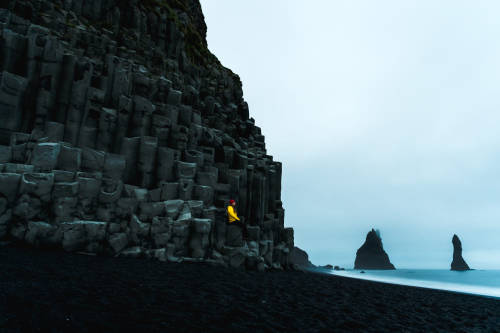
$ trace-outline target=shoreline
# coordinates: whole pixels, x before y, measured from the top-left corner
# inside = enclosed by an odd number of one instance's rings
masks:
[[[364,274],[360,273],[360,276],[347,275],[343,275],[342,272],[357,272],[362,270],[347,269],[343,271],[333,271],[321,268],[318,270],[314,269],[307,269],[313,273],[331,275],[339,277],[350,278],[359,280],[368,281],[392,285],[404,286],[408,287],[442,291],[455,293],[459,294],[477,296],[495,299],[500,301],[500,289],[493,287],[484,287],[477,285],[459,284],[459,283],[424,280],[399,278],[385,279],[383,277],[378,278],[368,273]],[[481,292],[465,291],[468,286],[472,289],[477,289],[479,288],[487,290],[491,290],[490,294],[482,293]],[[450,288],[446,288],[446,285],[455,287],[454,289]],[[425,286],[426,283],[435,286]],[[416,283],[411,283],[413,281]]]
[[[89,256],[6,246],[0,248],[0,264],[2,279],[0,286],[0,331],[5,332],[33,331],[74,332],[100,331],[113,332],[133,331],[164,332],[172,330],[187,332],[281,332],[285,331],[300,332],[420,332],[437,331],[444,332],[495,331],[500,325],[500,301],[491,298],[423,288],[402,286],[313,272],[286,271],[250,272],[198,263],[165,263],[153,260]]]

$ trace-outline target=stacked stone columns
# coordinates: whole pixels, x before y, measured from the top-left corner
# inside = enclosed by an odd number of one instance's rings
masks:
[[[59,247],[63,250],[150,257],[171,261],[190,260],[214,261],[227,265],[252,269],[287,267],[287,251],[293,247],[293,230],[284,226],[284,212],[281,201],[281,165],[266,154],[264,137],[249,114],[238,76],[218,63],[206,48],[203,16],[183,12],[182,1],[160,0],[120,3],[75,0],[61,2],[21,0],[6,0],[0,8],[0,237],[39,246]],[[237,200],[237,212],[245,221],[247,238],[243,238],[243,229],[227,225],[226,207],[230,198]],[[24,17],[26,5],[44,12],[42,16]],[[192,38],[202,38],[199,44],[193,44]]]

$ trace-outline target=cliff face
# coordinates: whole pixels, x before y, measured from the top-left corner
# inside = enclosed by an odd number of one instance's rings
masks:
[[[300,269],[303,268],[310,268],[315,267],[309,260],[308,254],[303,250],[295,246],[291,251],[290,254],[289,259],[289,263]]]
[[[355,269],[395,269],[394,265],[390,261],[388,256],[386,252],[384,251],[381,239],[374,229],[373,229],[367,234],[366,238],[365,243],[357,250],[355,262]]]
[[[0,5],[0,238],[16,239],[37,246],[52,246],[74,251],[154,257],[164,260],[199,260],[223,262],[236,267],[245,265],[250,268],[282,267],[287,265],[289,252],[293,247],[293,229],[284,227],[284,211],[281,200],[281,164],[266,154],[264,137],[249,114],[239,77],[221,65],[207,49],[206,28],[199,0],[91,0],[4,0]],[[225,205],[230,197],[238,202],[238,212],[248,224],[248,239],[243,241],[239,227],[226,227]]]
[[[463,258],[462,255],[462,247],[461,242],[457,235],[454,235],[452,239],[453,249],[453,260],[451,264],[451,270],[457,271],[461,271],[470,270],[470,268]]]

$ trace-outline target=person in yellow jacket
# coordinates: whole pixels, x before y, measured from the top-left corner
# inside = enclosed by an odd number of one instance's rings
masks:
[[[236,204],[235,200],[231,199],[227,208],[228,220],[228,224],[230,225],[234,225],[240,227],[242,231],[242,236],[244,240],[247,236],[247,232],[246,228],[244,224],[244,219],[243,217],[239,218],[235,209]]]
[[[241,219],[238,216],[236,211],[235,210],[236,203],[235,200],[231,199],[227,208],[228,219],[228,223],[234,223],[235,221],[239,221],[235,224],[239,224],[241,223]]]

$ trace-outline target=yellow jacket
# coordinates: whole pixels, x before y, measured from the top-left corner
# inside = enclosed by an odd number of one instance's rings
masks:
[[[240,219],[237,215],[232,205],[229,205],[227,208],[228,217],[229,221],[229,223],[231,223],[237,220],[240,221]]]

